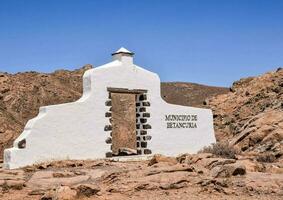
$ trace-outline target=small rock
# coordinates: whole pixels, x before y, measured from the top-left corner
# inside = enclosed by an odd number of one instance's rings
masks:
[[[71,200],[76,199],[77,194],[76,190],[72,190],[70,187],[66,186],[59,186],[61,187],[57,188],[56,193],[55,191],[54,199],[63,200]]]
[[[205,160],[209,158],[212,158],[213,156],[213,154],[209,153],[199,153],[197,154],[184,154],[178,157],[177,158],[177,159],[179,163],[194,164],[198,162],[199,161]]]
[[[215,162],[208,166],[208,168],[212,169],[213,168],[220,165],[222,166],[223,165],[231,164],[236,162],[236,160],[234,159],[230,159],[220,158],[219,160]]]
[[[261,164],[255,161],[253,161],[248,159],[244,159],[242,160],[238,160],[237,163],[240,164],[244,165],[246,169],[247,172],[255,172],[262,171],[264,170],[264,166]]]
[[[50,191],[46,192],[40,199],[41,200],[53,200],[54,193]]]
[[[217,178],[218,177],[228,177],[240,175],[244,175],[246,174],[246,170],[245,166],[240,164],[235,163],[233,164],[229,164],[221,166],[217,166],[211,170],[211,174],[212,176]]]
[[[6,183],[7,187],[10,188],[17,190],[19,190],[23,189],[23,188],[25,185],[25,181],[23,180],[7,180]]]
[[[80,184],[75,187],[75,188],[79,196],[84,196],[89,197],[95,195],[101,190],[97,185],[87,184]]]
[[[171,157],[169,157],[158,154],[157,154],[155,155],[154,155],[152,159],[149,161],[148,166],[151,166],[157,163],[164,162],[174,165],[178,163],[176,159],[177,158]]]
[[[137,154],[137,150],[129,148],[120,148],[119,151],[119,155],[136,155]]]
[[[31,191],[27,194],[30,195],[44,195],[45,193],[45,191],[40,189],[36,189]]]
[[[53,175],[54,178],[71,177],[75,175],[75,174],[71,172],[54,172]]]
[[[164,190],[177,189],[183,188],[187,186],[187,182],[186,180],[182,180],[182,181],[175,183],[161,185],[160,188]]]

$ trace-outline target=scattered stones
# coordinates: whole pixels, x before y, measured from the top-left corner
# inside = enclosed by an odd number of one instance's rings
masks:
[[[269,173],[257,172],[250,172],[246,170],[244,165],[247,159],[240,157],[241,160],[227,159],[212,156],[211,154],[184,154],[177,158],[159,155],[154,155],[150,161],[138,161],[120,162],[109,160],[87,161],[58,161],[44,164],[52,166],[46,169],[39,169],[35,167],[36,171],[10,170],[0,170],[0,199],[6,199],[12,197],[16,192],[24,194],[22,198],[40,199],[67,199],[72,200],[89,198],[108,199],[110,193],[113,198],[126,198],[127,196],[140,197],[135,195],[142,195],[150,199],[164,199],[166,190],[168,197],[176,198],[180,195],[185,198],[189,198],[196,194],[205,199],[210,195],[225,194],[227,199],[233,198],[248,199],[245,195],[255,195],[259,194],[261,198],[270,197],[275,200],[280,199],[280,193],[283,183],[283,174],[277,173],[271,170],[283,168],[282,163],[265,163],[265,169]],[[256,163],[256,161],[249,160],[248,164]],[[21,184],[20,188],[16,187]]]

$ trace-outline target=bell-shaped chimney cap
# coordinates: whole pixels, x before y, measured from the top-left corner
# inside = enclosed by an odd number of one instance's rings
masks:
[[[112,56],[113,60],[117,60],[121,62],[125,65],[128,66],[126,65],[132,66],[133,62],[133,57],[134,53],[122,47],[119,50],[112,54]]]
[[[112,56],[119,54],[132,55],[133,57],[134,53],[132,52],[131,52],[123,47],[120,48],[120,49],[113,53],[112,52]]]

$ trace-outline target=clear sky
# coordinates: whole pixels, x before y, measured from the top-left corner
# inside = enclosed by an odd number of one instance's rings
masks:
[[[98,66],[111,60],[110,54],[122,46],[136,53],[135,63],[160,75],[162,81],[178,81],[193,82],[221,86],[228,86],[234,81],[244,77],[258,75],[283,65],[283,0],[138,0],[17,0],[0,0],[0,71],[6,71],[12,73],[27,71],[51,72],[58,69],[75,69],[89,63]]]

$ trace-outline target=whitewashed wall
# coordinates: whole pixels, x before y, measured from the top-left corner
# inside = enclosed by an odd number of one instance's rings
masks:
[[[108,96],[107,87],[135,89],[144,89],[148,90],[147,96],[148,100],[151,104],[147,109],[151,116],[147,121],[152,127],[147,133],[153,137],[148,143],[148,148],[151,149],[153,154],[158,153],[169,155],[176,155],[187,152],[194,153],[204,146],[215,142],[212,113],[210,109],[203,109],[169,104],[163,101],[160,95],[160,80],[157,74],[148,71],[133,64],[131,56],[116,56],[114,61],[96,68],[86,71],[83,78],[83,95],[78,101],[71,103],[41,107],[39,114],[36,118],[29,120],[22,134],[16,139],[12,148],[4,150],[4,167],[12,169],[48,160],[71,159],[88,159],[105,158],[105,153],[110,151],[110,145],[105,142],[106,138],[110,135],[104,129],[105,125],[109,124],[109,120],[104,116],[110,107],[104,106]],[[165,118],[169,114],[173,114],[198,115],[197,128],[193,129],[179,128],[171,129],[167,129]],[[26,147],[22,149],[18,149],[18,142],[23,139],[26,139]]]

